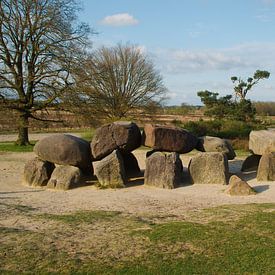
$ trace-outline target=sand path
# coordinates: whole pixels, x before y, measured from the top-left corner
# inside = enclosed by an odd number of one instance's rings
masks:
[[[186,211],[228,204],[269,203],[275,202],[275,182],[257,182],[255,178],[255,173],[242,174],[245,178],[259,193],[252,196],[232,197],[223,193],[223,190],[227,187],[220,185],[186,185],[173,190],[166,190],[145,186],[139,184],[122,189],[116,190],[104,189],[106,190],[99,190],[92,186],[83,187],[67,191],[54,191],[42,189],[35,189],[22,185],[21,181],[24,165],[26,161],[34,157],[34,153],[0,153],[0,204],[10,204],[23,205],[35,208],[37,211],[53,213],[64,213],[82,210],[112,210],[140,216],[152,215],[161,216],[184,216]],[[144,169],[145,150],[140,149],[134,152],[142,169]],[[230,162],[230,168],[231,172],[239,172],[242,160],[238,159]],[[185,168],[188,164],[190,156],[182,156],[183,163]]]

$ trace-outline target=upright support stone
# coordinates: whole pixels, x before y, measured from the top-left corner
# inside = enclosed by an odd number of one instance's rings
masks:
[[[192,158],[190,162],[188,167],[192,182],[195,184],[228,184],[229,172],[227,156],[222,153],[209,152],[207,153],[199,153]]]
[[[67,190],[75,188],[80,186],[81,184],[82,175],[81,171],[78,167],[70,166],[64,166],[60,165],[62,166],[57,166],[54,170],[49,181],[47,185],[47,188],[59,190]]]
[[[105,188],[118,188],[125,187],[126,181],[126,175],[124,166],[123,159],[120,152],[116,150],[109,155],[103,159],[99,161],[93,163],[94,165],[94,172],[99,182],[99,186]]]
[[[155,152],[146,159],[146,167],[145,171],[144,180],[145,185],[148,185],[166,189],[172,189],[178,186],[182,180],[183,172],[182,162],[181,161],[178,153],[171,153]]]
[[[35,158],[28,161],[25,165],[24,169],[23,182],[28,185],[33,186],[46,186],[48,182],[55,167],[54,164],[49,162],[40,160],[39,158],[35,157]]]
[[[271,153],[264,154],[261,158],[261,159],[259,163],[257,174],[257,180],[260,181],[275,181],[275,152],[271,152]]]

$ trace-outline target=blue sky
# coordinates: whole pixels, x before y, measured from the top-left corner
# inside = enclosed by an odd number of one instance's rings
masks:
[[[271,74],[270,78],[259,83],[247,96],[251,99],[257,101],[275,101],[275,0],[125,0],[82,0],[83,10],[80,15],[80,19],[90,25],[98,34],[91,37],[94,48],[104,45],[111,46],[120,43],[131,43],[139,46],[153,61],[157,69],[163,77],[164,83],[168,89],[168,104],[179,104],[183,103],[200,104],[200,100],[197,96],[197,91],[206,90],[218,92],[222,95],[234,93],[230,77],[234,75],[246,78],[252,75],[257,69],[268,70]]]

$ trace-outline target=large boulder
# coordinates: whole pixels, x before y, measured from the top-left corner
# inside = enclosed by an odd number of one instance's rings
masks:
[[[275,181],[275,152],[271,152],[263,155],[262,156],[259,163],[257,174],[257,180],[260,181]]]
[[[54,170],[49,181],[47,185],[47,189],[48,188],[59,190],[67,190],[75,188],[81,185],[82,175],[81,171],[78,167],[70,166],[66,166],[60,165],[62,166],[57,166]]]
[[[178,153],[173,153],[155,152],[146,159],[146,167],[145,171],[144,180],[145,185],[155,186],[156,187],[168,189],[172,189],[178,186],[182,180],[183,172],[182,162],[181,161]]]
[[[198,150],[204,152],[220,152],[226,154],[228,159],[231,160],[235,158],[236,156],[235,152],[231,144],[227,140],[216,137],[208,136],[204,136],[199,138],[198,137],[198,142],[196,148]]]
[[[55,167],[52,163],[45,161],[40,160],[39,158],[35,157],[35,158],[30,160],[25,164],[23,178],[23,182],[28,185],[31,186],[46,186],[48,182]]]
[[[136,124],[132,122],[124,121],[119,121],[111,124],[105,125],[97,129],[94,135],[91,143],[91,147],[92,155],[94,159],[99,160],[105,157],[115,150],[118,149],[126,153],[128,153],[141,146],[141,135],[140,130]]]
[[[90,144],[86,141],[80,138],[71,135],[65,134],[55,134],[38,141],[34,147],[34,151],[39,158],[45,161],[48,161],[56,164],[63,165],[75,166],[80,168],[84,170],[91,170],[92,162],[90,148]]]
[[[216,152],[208,152],[204,153],[199,153],[192,158],[190,162],[188,167],[191,179],[194,184],[227,184],[229,176],[228,160],[225,154]]]
[[[99,184],[100,187],[105,188],[118,188],[125,187],[126,181],[126,176],[123,159],[121,154],[118,150],[114,150],[111,154],[99,161],[93,163],[94,167],[94,172],[98,180]]]
[[[122,151],[122,157],[124,165],[125,171],[127,177],[135,177],[140,176],[141,171],[137,160],[133,153],[123,153]]]
[[[251,131],[249,137],[249,148],[253,153],[258,155],[262,155],[266,153],[275,152],[275,130],[262,130],[258,131]]]
[[[228,187],[227,188],[225,191],[227,194],[235,196],[240,196],[255,195],[256,193],[256,192],[248,183],[237,176],[236,175],[232,175],[230,178]]]
[[[191,151],[196,147],[197,143],[197,138],[191,133],[186,130],[182,129],[178,127],[174,127],[158,125],[146,124],[144,128],[143,135],[143,145],[150,147],[157,151],[162,151],[182,153],[187,153]]]
[[[257,171],[261,157],[261,155],[257,155],[253,154],[249,156],[244,160],[244,162],[242,164],[241,171],[244,172],[253,171]]]

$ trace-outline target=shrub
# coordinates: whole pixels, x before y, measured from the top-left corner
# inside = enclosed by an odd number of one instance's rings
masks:
[[[194,134],[198,136],[205,136],[203,135],[216,136],[222,138],[233,139],[238,138],[242,139],[247,138],[252,130],[257,130],[264,129],[265,127],[256,123],[249,123],[241,121],[229,120],[215,120],[211,121],[207,121],[189,122],[184,125],[184,128],[190,131]]]

